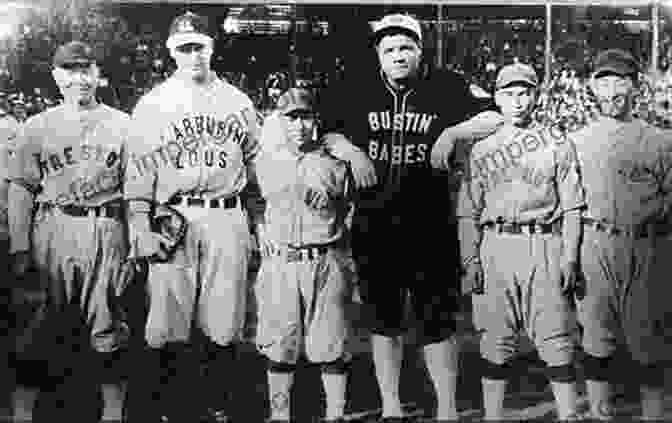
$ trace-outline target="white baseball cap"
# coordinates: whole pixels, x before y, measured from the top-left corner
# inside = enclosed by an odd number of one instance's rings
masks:
[[[167,49],[172,49],[181,45],[192,43],[196,43],[206,45],[212,42],[213,38],[209,35],[207,18],[191,12],[187,12],[182,15],[176,17],[171,24],[169,31],[169,35],[166,43]]]
[[[403,14],[391,14],[385,16],[380,20],[373,23],[374,45],[378,43],[383,36],[387,34],[397,32],[397,31],[407,33],[414,37],[418,42],[422,42],[422,30],[419,21],[409,15]]]

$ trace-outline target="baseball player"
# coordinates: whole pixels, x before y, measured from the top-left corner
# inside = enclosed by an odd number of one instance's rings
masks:
[[[579,322],[583,328],[583,348],[586,354],[584,368],[593,418],[608,419],[612,416],[609,377],[617,371],[612,363],[617,346],[625,343],[632,357],[641,367],[633,373],[639,376],[643,417],[649,419],[663,419],[664,361],[670,357],[669,339],[664,337],[664,315],[669,310],[667,280],[670,270],[668,257],[670,222],[670,194],[672,187],[672,146],[670,134],[631,117],[633,98],[639,67],[634,58],[623,50],[605,50],[596,57],[590,85],[598,101],[601,116],[574,135],[583,181],[586,191],[587,209],[582,217],[584,237],[581,249],[581,264],[586,283],[585,293],[576,297]]]
[[[276,107],[287,136],[272,150],[265,150],[257,166],[261,190],[267,202],[266,223],[260,237],[263,258],[256,287],[259,318],[257,341],[260,350],[268,359],[268,375],[271,421],[290,421],[290,394],[296,362],[303,351],[311,362],[320,362],[326,400],[326,422],[342,421],[346,399],[346,369],[349,359],[346,349],[349,327],[344,308],[351,297],[353,274],[347,255],[347,218],[351,209],[349,169],[347,163],[331,156],[315,138],[316,120],[313,95],[306,89],[292,88],[279,97]]]
[[[436,163],[446,163],[454,143],[449,136],[445,141],[437,141],[444,130],[457,127],[466,134],[478,126],[464,121],[481,111],[464,80],[454,73],[431,69],[422,63],[422,31],[418,21],[408,15],[392,14],[384,17],[376,23],[372,40],[380,67],[358,79],[348,79],[348,86],[335,86],[331,93],[321,94],[325,139],[332,154],[352,163],[357,189],[357,203],[354,217],[352,246],[359,273],[361,298],[373,316],[371,324],[373,355],[382,401],[382,421],[387,422],[404,421],[399,394],[399,380],[403,354],[403,335],[406,331],[405,306],[409,292],[418,323],[418,343],[422,348],[438,400],[436,420],[453,420],[457,418],[455,395],[458,366],[454,314],[457,310],[457,280],[458,259],[456,226],[448,172],[432,168],[432,156],[437,156]],[[428,242],[428,234],[448,244],[442,249]],[[437,93],[445,93],[451,105],[436,102]],[[478,122],[492,131],[495,126],[486,119],[478,118]],[[364,163],[369,163],[375,168],[372,176]],[[383,242],[392,235],[399,242]],[[360,159],[362,152],[368,156],[367,160]]]
[[[11,147],[15,142],[19,127],[18,122],[7,112],[0,108],[0,268],[5,275],[10,269],[9,262],[9,238],[8,215],[8,191],[9,187],[8,172],[8,154]],[[9,330],[14,328],[14,322],[13,315],[10,308],[12,289],[10,281],[5,280],[0,286],[0,319],[3,323],[0,332],[6,336]]]
[[[147,366],[159,362],[151,357],[156,354],[170,355],[173,361],[168,416],[185,422],[194,418],[196,404],[181,401],[184,386],[194,386],[187,379],[195,375],[197,370],[194,354],[190,347],[192,329],[197,329],[209,339],[212,357],[210,386],[219,386],[231,377],[227,368],[234,358],[234,346],[241,336],[244,322],[248,260],[251,251],[249,224],[255,225],[263,219],[263,202],[255,186],[254,161],[259,148],[257,115],[250,99],[238,89],[217,77],[210,67],[214,40],[209,34],[207,18],[188,12],[175,18],[170,27],[166,45],[178,68],[171,77],[141,98],[132,115],[135,129],[133,151],[129,159],[125,193],[128,199],[147,198],[173,206],[187,218],[189,224],[184,243],[169,262],[150,264],[148,278],[150,304],[146,327],[146,341],[150,348]],[[130,201],[131,258],[153,257],[161,251],[161,238],[149,228],[149,209],[145,203]],[[210,394],[224,397],[224,390]]]
[[[570,310],[567,293],[573,286],[577,274],[580,210],[585,204],[578,171],[574,147],[566,138],[530,123],[538,84],[536,71],[528,65],[514,64],[501,69],[496,80],[495,100],[505,120],[505,125],[496,133],[474,145],[469,160],[469,174],[461,194],[458,211],[462,258],[465,274],[465,291],[480,293],[473,296],[475,326],[482,331],[480,346],[483,363],[482,385],[486,420],[504,420],[503,403],[511,362],[517,351],[520,336],[526,334],[534,343],[545,362],[558,407],[558,416],[562,421],[575,418],[576,387],[573,363],[573,341],[571,337]]]
[[[92,400],[87,396],[97,391],[91,384],[101,384],[102,365],[124,346],[128,335],[126,326],[121,320],[121,311],[117,301],[132,274],[125,262],[128,253],[121,188],[125,165],[126,145],[130,121],[129,115],[95,101],[99,72],[91,47],[81,42],[74,41],[58,47],[53,59],[53,76],[65,99],[64,104],[34,116],[24,123],[11,153],[9,169],[9,225],[14,274],[21,279],[33,265],[39,275],[41,286],[47,293],[47,302],[39,312],[43,326],[33,341],[34,349],[49,361],[49,371],[55,371],[57,365],[65,366],[52,386],[45,386],[43,391],[54,390],[53,394],[67,394],[64,419],[84,418],[91,421],[100,420],[99,411],[89,410]],[[104,418],[119,419],[112,411],[121,407],[120,387],[104,386]],[[21,396],[18,389],[16,407],[23,399],[31,403],[34,396]],[[24,404],[30,415],[31,404]],[[51,421],[55,415],[46,416]]]

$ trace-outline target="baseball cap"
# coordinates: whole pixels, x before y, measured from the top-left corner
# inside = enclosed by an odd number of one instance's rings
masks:
[[[208,21],[206,17],[188,11],[182,15],[176,17],[171,24],[169,30],[169,35],[166,42],[167,48],[172,49],[181,45],[191,43],[208,44],[214,41],[209,32],[208,25]]]
[[[513,64],[507,65],[501,68],[496,78],[495,89],[499,89],[504,88],[515,83],[521,83],[536,87],[538,86],[538,77],[536,72],[530,65],[519,63],[515,63]]]
[[[411,36],[419,42],[422,42],[422,30],[419,21],[409,15],[403,14],[390,14],[385,16],[380,20],[373,23],[373,42],[375,46],[385,35],[388,35],[401,32]]]
[[[600,74],[609,73],[624,76],[630,76],[637,73],[639,70],[639,66],[635,58],[629,53],[620,49],[608,49],[599,53],[596,58],[594,64],[594,74],[597,78]]]
[[[311,91],[301,88],[291,88],[280,96],[277,101],[277,110],[284,115],[298,110],[312,112],[315,108],[315,99]]]
[[[79,65],[80,66],[87,66],[96,62],[96,59],[92,48],[86,43],[79,41],[72,41],[58,47],[53,58],[53,65],[56,67],[67,68]]]

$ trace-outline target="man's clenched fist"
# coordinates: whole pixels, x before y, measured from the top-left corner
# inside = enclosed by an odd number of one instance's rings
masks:
[[[373,163],[363,151],[355,146],[343,136],[339,134],[330,133],[324,136],[324,141],[330,153],[340,159],[349,162],[353,176],[354,181],[357,189],[369,188],[377,185],[377,177]]]

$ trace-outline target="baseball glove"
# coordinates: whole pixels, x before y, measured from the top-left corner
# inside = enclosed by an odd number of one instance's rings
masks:
[[[177,250],[183,242],[187,231],[187,220],[183,214],[173,207],[145,198],[130,198],[126,201],[133,202],[143,202],[148,204],[150,208],[149,218],[150,220],[150,229],[153,233],[158,234],[161,240],[160,245],[160,251],[150,257],[144,258],[152,263],[161,263],[171,261]]]

